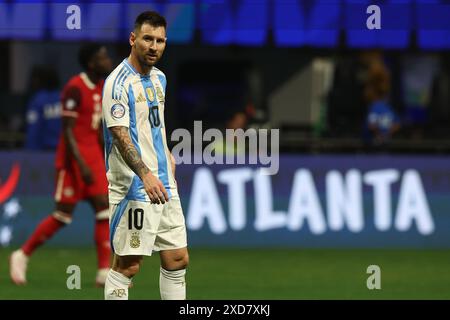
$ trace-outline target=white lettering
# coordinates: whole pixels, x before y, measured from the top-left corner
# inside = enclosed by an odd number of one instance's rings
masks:
[[[311,174],[308,170],[300,169],[295,173],[293,187],[289,204],[287,226],[289,230],[298,230],[302,228],[303,220],[307,220],[311,231],[314,234],[320,234],[326,231],[326,225],[321,206],[319,200],[314,182]]]
[[[434,224],[419,174],[416,170],[407,170],[403,177],[400,189],[399,201],[396,214],[395,227],[400,231],[406,231],[411,228],[412,221],[416,220],[417,229],[421,234],[426,235],[431,234],[434,230]]]
[[[190,229],[194,230],[198,230],[202,228],[204,220],[208,220],[211,231],[216,234],[220,234],[226,231],[227,227],[222,207],[212,174],[209,169],[203,168],[199,168],[194,174],[192,190],[187,218],[187,224]]]

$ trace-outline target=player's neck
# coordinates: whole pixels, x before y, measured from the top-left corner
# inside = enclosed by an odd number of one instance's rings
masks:
[[[96,84],[102,79],[98,76],[93,72],[89,71],[85,71],[86,74],[89,79],[92,83]]]
[[[130,54],[129,58],[128,56],[128,61],[134,68],[138,73],[145,76],[146,75],[148,75],[151,70],[152,67],[145,66],[140,64],[138,59],[137,58],[137,57],[132,54]]]

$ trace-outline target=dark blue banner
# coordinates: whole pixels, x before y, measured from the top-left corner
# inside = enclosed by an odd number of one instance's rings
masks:
[[[257,46],[269,44],[269,35],[273,33],[273,40],[276,45],[293,47],[304,46],[333,48],[339,46],[340,34],[345,35],[346,46],[358,48],[372,47],[393,48],[406,48],[416,45],[424,49],[450,49],[450,2],[445,0],[388,0],[380,1],[358,0],[243,0],[237,1],[217,0],[115,1],[8,1],[0,0],[0,39],[73,40],[126,41],[133,26],[134,20],[139,13],[148,10],[156,10],[166,17],[168,22],[168,40],[175,44],[188,44],[194,41],[194,32],[199,30],[203,44],[226,45],[232,44]],[[410,43],[414,38],[417,43]]]

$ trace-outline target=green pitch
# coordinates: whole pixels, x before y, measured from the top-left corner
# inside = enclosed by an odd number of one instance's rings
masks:
[[[187,273],[188,299],[450,299],[450,250],[375,250],[293,249],[202,249],[194,248],[190,250],[191,264]],[[8,273],[8,257],[10,250],[0,250],[0,299],[103,299],[103,291],[93,286],[96,269],[95,249],[87,248],[69,249],[41,248],[34,255],[29,266],[28,285],[24,287],[17,287],[11,283]],[[140,274],[134,278],[134,286],[130,291],[130,299],[159,299],[159,256],[145,258]],[[69,265],[78,265],[81,269],[81,290],[68,290],[65,283],[70,275],[65,271]],[[381,290],[368,290],[365,283],[370,275],[366,273],[368,265],[378,265],[381,269]]]

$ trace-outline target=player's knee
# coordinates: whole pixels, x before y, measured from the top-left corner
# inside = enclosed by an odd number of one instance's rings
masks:
[[[56,220],[65,224],[66,225],[70,224],[72,221],[72,215],[61,211],[56,211],[52,213],[52,215]]]
[[[138,273],[140,268],[140,263],[141,259],[140,258],[136,258],[130,259],[130,257],[126,257],[122,258],[119,258],[113,269],[123,274],[128,277],[132,277]]]
[[[189,263],[189,256],[187,252],[181,254],[173,256],[169,261],[164,261],[162,265],[163,268],[167,270],[177,270],[186,269]]]
[[[178,261],[180,268],[180,269],[184,269],[187,268],[187,267],[189,263],[189,256],[187,252],[178,260],[180,261]]]
[[[138,262],[134,263],[132,263],[128,265],[124,266],[121,266],[113,267],[113,270],[121,273],[127,277],[131,278],[137,274],[139,272],[140,266]]]
[[[131,264],[124,270],[125,272],[124,274],[129,277],[131,277],[135,275],[139,272],[140,266],[141,265],[137,262]]]

